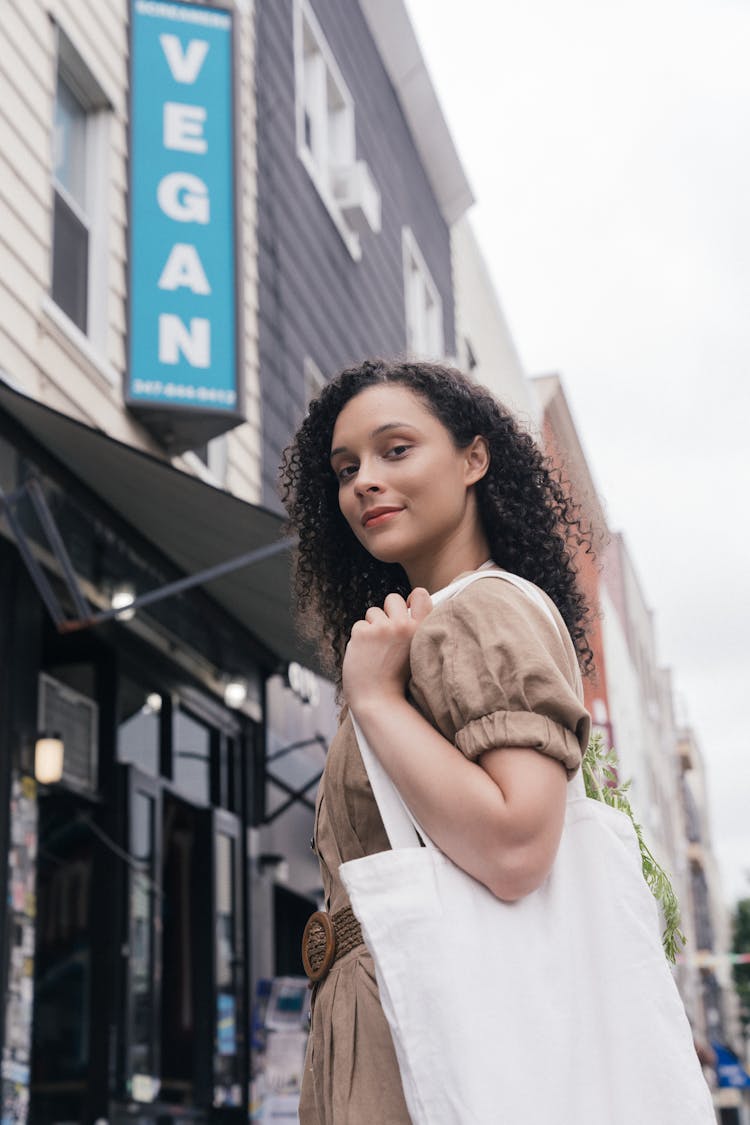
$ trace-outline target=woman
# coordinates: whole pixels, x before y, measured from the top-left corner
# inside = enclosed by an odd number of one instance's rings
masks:
[[[340,863],[389,848],[358,749],[351,713],[416,818],[444,853],[503,900],[515,900],[538,888],[550,870],[562,831],[567,781],[578,768],[590,725],[578,693],[578,666],[590,667],[585,603],[576,583],[573,549],[588,544],[575,508],[535,445],[491,395],[448,368],[421,363],[368,362],[343,372],[313,403],[281,467],[285,502],[299,538],[296,589],[300,612],[322,640],[346,702],[318,793],[315,833],[328,914],[336,933],[336,960],[326,966],[325,933],[310,932],[306,953],[317,981],[300,1111],[301,1125],[409,1125],[396,1058],[379,1000],[371,961],[337,873]],[[477,582],[433,611],[429,594],[490,561],[535,583],[544,592],[560,629],[521,590],[498,578]]]

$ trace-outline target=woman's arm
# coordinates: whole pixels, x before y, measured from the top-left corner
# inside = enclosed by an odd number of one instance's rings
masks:
[[[561,762],[527,748],[486,751],[477,764],[469,761],[422,717],[403,696],[351,702],[352,710],[370,746],[380,760],[415,817],[433,841],[455,863],[489,888],[497,897],[511,902],[535,890],[543,881],[552,866],[562,832],[568,777]]]
[[[344,689],[346,698],[370,745],[422,827],[446,855],[502,899],[515,900],[536,889],[548,874],[558,847],[565,811],[567,776],[564,766],[557,760],[525,748],[485,751],[477,764],[466,759],[456,747],[435,730],[405,698],[410,641],[420,621],[430,612],[431,604],[427,591],[415,591],[410,599],[411,617],[402,598],[390,594],[383,609],[369,609],[365,621],[355,624],[344,662]]]

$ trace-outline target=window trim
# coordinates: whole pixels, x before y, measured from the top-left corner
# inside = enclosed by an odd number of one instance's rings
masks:
[[[328,381],[323,373],[311,356],[306,355],[303,362],[304,391],[305,395],[305,413],[308,412],[309,405],[313,398],[317,396],[327,384]],[[308,392],[313,389],[312,395]]]
[[[303,94],[305,88],[304,33],[306,23],[314,39],[327,73],[332,80],[347,109],[347,130],[352,164],[356,159],[355,104],[315,14],[307,0],[294,0],[294,55],[296,144],[297,154],[309,175],[337,230],[354,261],[360,261],[362,256],[361,242],[359,236],[347,223],[331,188],[325,179],[320,166],[305,139],[305,101]]]
[[[113,387],[117,388],[121,385],[122,377],[100,352],[92,344],[90,337],[83,333],[54,300],[49,292],[42,296],[41,309],[47,321],[46,328],[54,333],[57,340],[70,356],[79,363],[82,357],[91,370]]]
[[[80,52],[61,26],[56,24],[55,103],[57,98],[57,84],[61,78],[85,112],[86,166],[84,171],[85,179],[86,205],[83,209],[58,180],[53,169],[50,178],[52,191],[57,193],[88,231],[86,332],[82,331],[55,301],[50,288],[49,301],[76,332],[70,336],[77,343],[76,335],[85,339],[101,364],[107,366],[106,353],[108,339],[110,222],[110,124],[113,102]],[[54,231],[53,227],[50,248],[51,266],[54,261]]]
[[[406,337],[406,353],[425,359],[434,359],[443,358],[445,354],[445,343],[443,313],[443,302],[440,292],[428,267],[412,229],[406,225],[402,229],[402,256]],[[430,348],[425,352],[415,350],[409,347],[410,325],[412,314],[409,285],[410,259],[415,263],[427,291],[432,299],[437,312],[436,331],[437,345],[435,349]]]

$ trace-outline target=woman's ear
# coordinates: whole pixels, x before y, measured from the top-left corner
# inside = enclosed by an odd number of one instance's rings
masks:
[[[483,436],[477,435],[465,450],[466,466],[466,483],[470,485],[475,483],[486,475],[490,464],[490,453],[487,441]]]

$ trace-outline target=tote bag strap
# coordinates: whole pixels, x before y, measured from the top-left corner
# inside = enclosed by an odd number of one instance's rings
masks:
[[[412,815],[386,771],[369,746],[353,714],[352,721],[362,758],[379,811],[392,849],[420,846],[420,839],[428,847],[436,847]],[[514,585],[535,602],[562,636],[558,623],[541,593],[533,584],[517,575],[496,568],[490,563],[454,582],[432,595],[433,607],[460,592],[477,580],[488,577],[502,578]],[[580,673],[578,673],[578,689],[580,694]]]

